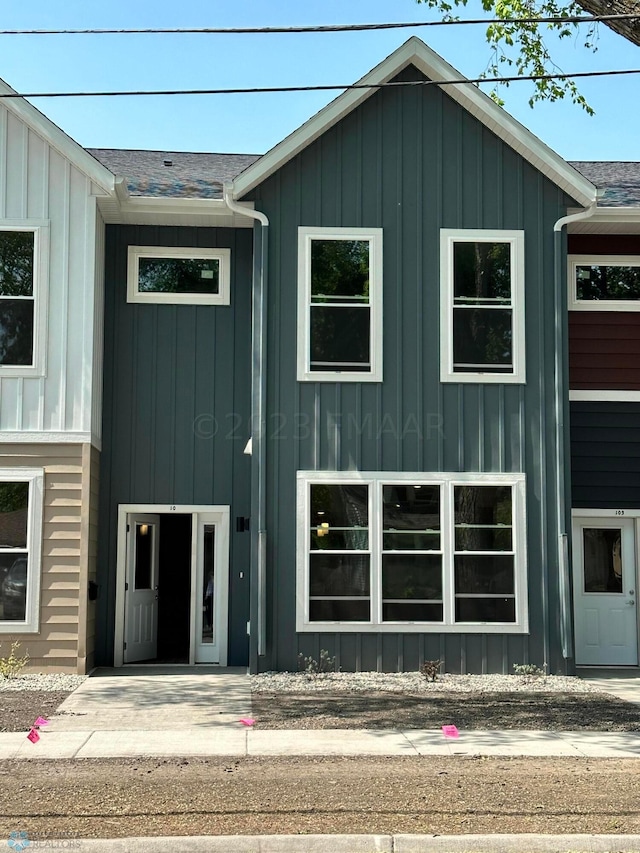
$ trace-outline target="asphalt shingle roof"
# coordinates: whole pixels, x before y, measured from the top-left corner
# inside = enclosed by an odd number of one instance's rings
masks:
[[[128,191],[133,196],[200,198],[222,198],[222,182],[231,180],[258,159],[259,155],[177,152],[119,149],[102,149],[90,148],[86,150],[114,174],[126,178]]]
[[[189,198],[222,198],[222,182],[230,181],[258,159],[261,155],[180,152],[121,149],[99,149],[91,148],[87,151],[113,173],[126,179],[129,193],[134,196]],[[599,206],[608,207],[640,206],[640,162],[606,161],[570,161],[571,165],[603,192],[599,200]]]
[[[607,207],[619,207],[640,206],[640,162],[630,161],[577,161],[569,163],[598,188],[605,191],[598,201],[598,206]]]

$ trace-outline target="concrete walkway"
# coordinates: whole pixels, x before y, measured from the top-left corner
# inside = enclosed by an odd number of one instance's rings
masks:
[[[629,702],[640,703],[640,669],[634,668],[618,668],[614,669],[600,668],[580,668],[578,672],[581,679],[601,690]]]
[[[31,743],[24,732],[0,734],[0,759],[59,759],[189,756],[356,756],[363,755],[386,756],[492,756],[640,758],[640,733],[513,731],[462,731],[456,740],[445,738],[440,730],[271,730],[249,729],[236,721],[235,725],[222,725],[174,730],[130,729],[55,731],[41,730],[39,743]]]

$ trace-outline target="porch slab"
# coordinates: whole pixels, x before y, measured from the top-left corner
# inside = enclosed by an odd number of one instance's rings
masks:
[[[50,720],[49,732],[135,730],[162,730],[185,731],[195,728],[237,724],[240,718],[250,715],[251,707],[250,682],[245,668],[181,667],[128,667],[126,668],[97,670],[73,693],[68,696]]]

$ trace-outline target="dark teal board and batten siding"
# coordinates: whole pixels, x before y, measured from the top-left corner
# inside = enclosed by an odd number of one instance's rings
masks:
[[[572,506],[576,509],[586,508],[599,509],[640,509],[640,403],[627,402],[574,401],[571,405],[571,446]]]
[[[252,231],[244,229],[108,226],[106,252],[105,348],[103,439],[100,504],[101,524],[98,571],[99,593],[96,660],[100,665],[113,662],[117,516],[117,506],[124,503],[230,505],[229,665],[242,665],[248,662],[246,624],[249,618],[250,534],[236,532],[235,517],[250,514],[250,458],[243,453],[249,434],[250,423]],[[128,304],[126,299],[128,245],[231,248],[231,306],[187,306]]]
[[[379,91],[263,183],[250,196],[270,218],[268,394],[268,562],[267,653],[259,662],[260,669],[295,669],[298,652],[316,657],[324,647],[343,669],[415,670],[423,659],[441,658],[451,672],[510,671],[513,663],[548,663],[553,672],[563,670],[559,631],[554,412],[554,222],[566,213],[567,197],[435,86]],[[296,633],[296,527],[294,520],[297,470],[526,472],[530,635],[359,633]],[[384,381],[380,384],[296,382],[297,227],[302,226],[382,227],[384,231]],[[527,385],[440,384],[439,375],[439,239],[441,227],[515,229],[526,230],[526,323]]]

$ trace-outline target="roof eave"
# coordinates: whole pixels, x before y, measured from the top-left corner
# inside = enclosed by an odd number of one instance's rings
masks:
[[[108,194],[114,193],[115,176],[73,139],[35,107],[22,97],[2,98],[3,105],[22,122],[30,128],[66,159],[70,161],[98,187]],[[0,79],[0,94],[9,95],[18,94],[4,81]]]

